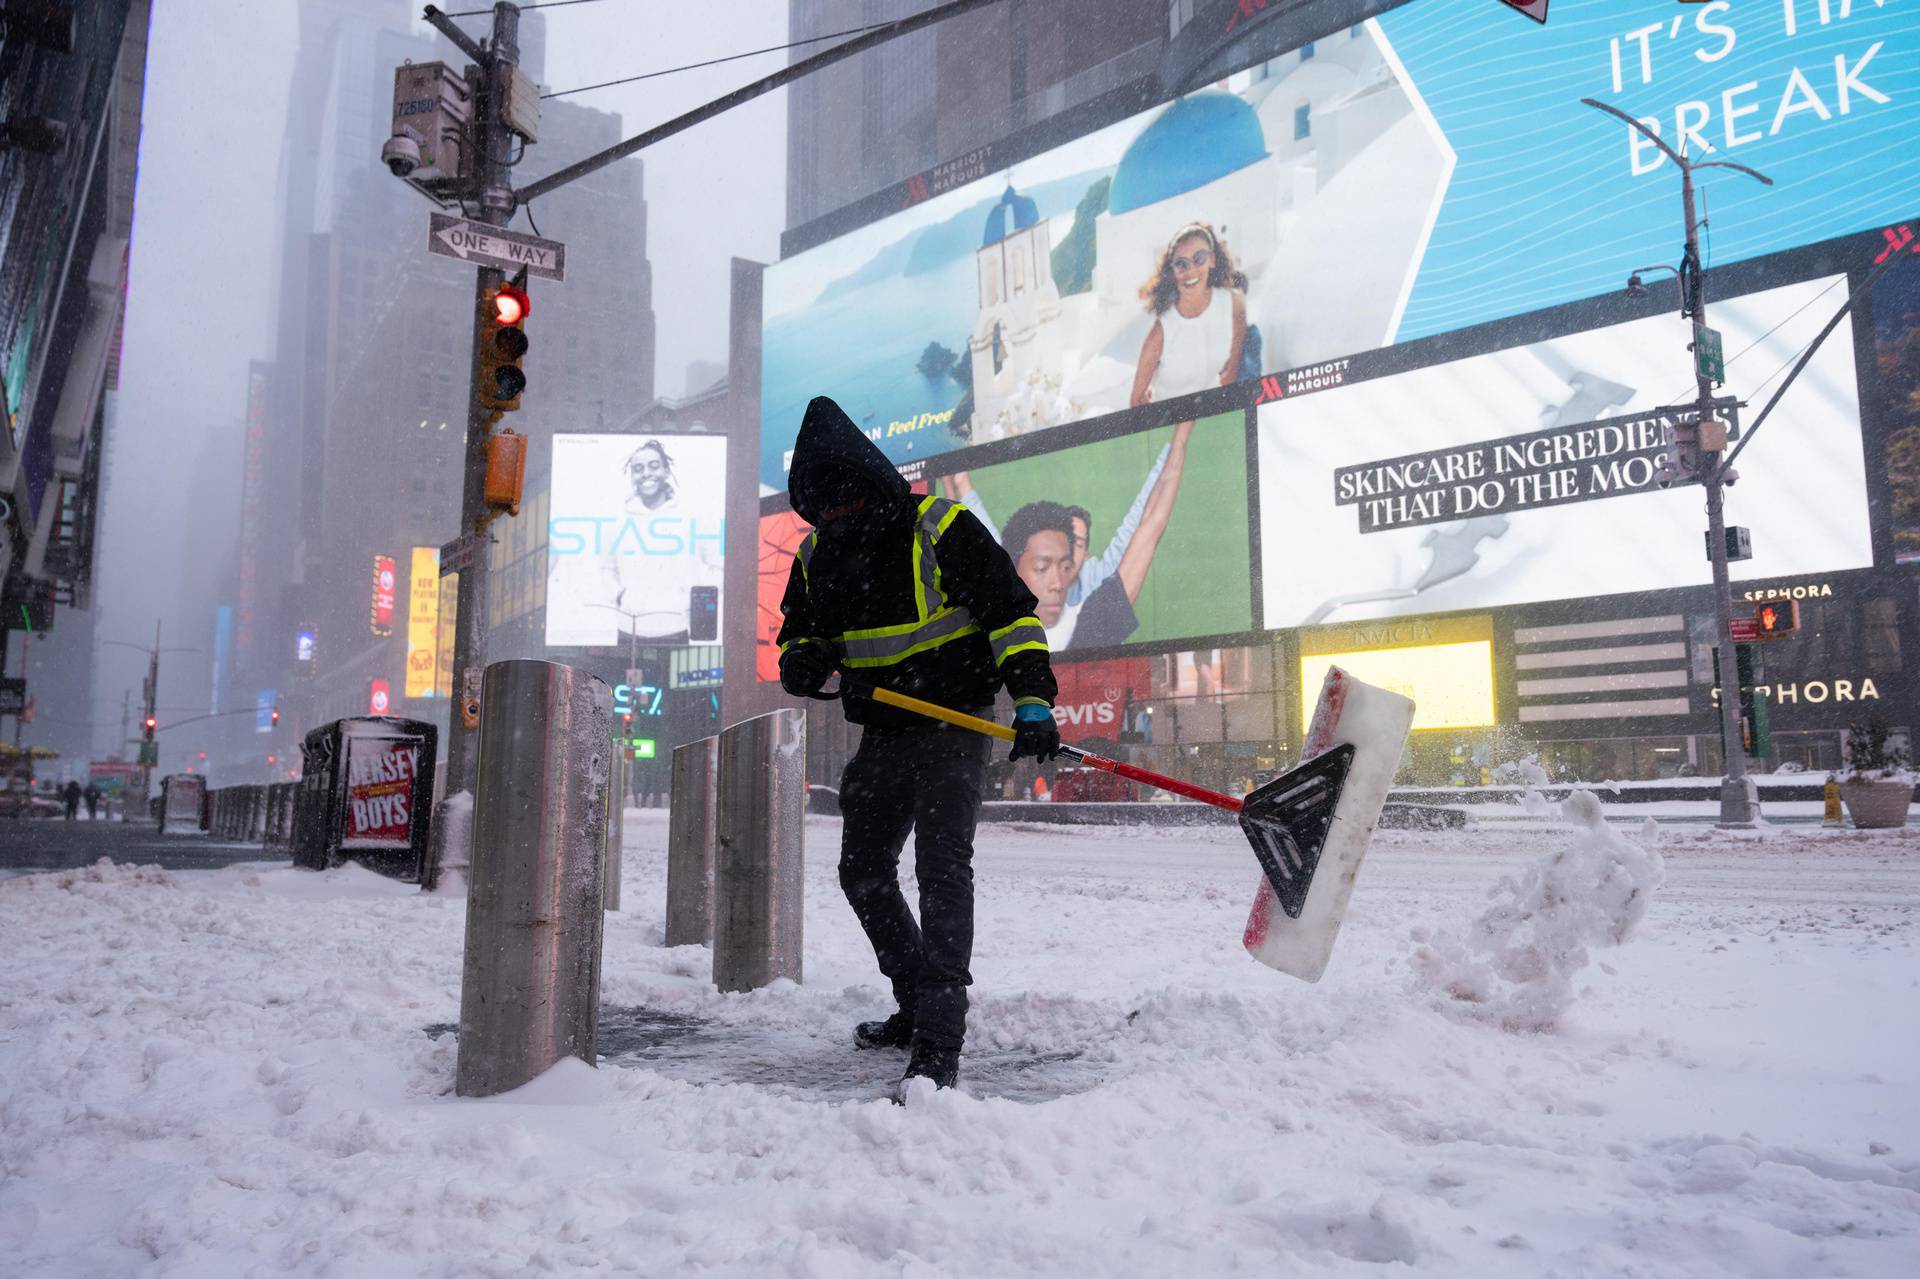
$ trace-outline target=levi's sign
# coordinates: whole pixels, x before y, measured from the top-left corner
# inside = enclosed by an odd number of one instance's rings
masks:
[[[1674,424],[1690,423],[1698,418],[1693,408],[1668,408],[1344,467],[1334,471],[1335,504],[1356,506],[1362,534],[1648,491],[1657,486],[1655,471]]]
[[[565,279],[565,244],[433,211],[430,215],[429,252],[443,256],[494,266],[510,272],[525,268],[529,275],[558,282]]]

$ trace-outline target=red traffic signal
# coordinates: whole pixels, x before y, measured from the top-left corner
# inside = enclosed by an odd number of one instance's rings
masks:
[[[143,721],[143,727],[146,734],[151,737],[157,729],[157,718],[151,715],[147,715]]]
[[[276,706],[270,710],[270,724],[277,726],[280,719],[280,713]]]
[[[480,362],[477,381],[478,397],[486,407],[503,412],[516,410],[527,381],[520,363],[530,345],[522,326],[530,311],[530,299],[525,291],[513,285],[500,285],[488,290],[483,299]]]
[[[1798,601],[1788,599],[1767,601],[1759,605],[1753,613],[1760,638],[1784,637],[1799,632],[1801,623]]]
[[[530,311],[530,299],[524,291],[516,287],[503,285],[493,294],[494,322],[502,326],[514,326],[520,324]]]

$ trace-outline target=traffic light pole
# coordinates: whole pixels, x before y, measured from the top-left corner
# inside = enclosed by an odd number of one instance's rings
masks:
[[[477,730],[468,726],[465,711],[470,691],[476,695],[485,657],[485,633],[489,563],[487,526],[491,513],[484,497],[488,442],[496,414],[481,400],[484,328],[483,306],[490,291],[504,283],[500,269],[484,266],[477,268],[469,404],[464,446],[461,534],[477,543],[458,575],[454,646],[454,712],[449,716],[446,795],[473,791],[477,766]],[[497,227],[509,224],[516,204],[510,174],[503,161],[511,147],[502,109],[512,68],[517,66],[519,10],[514,4],[501,2],[494,5],[492,39],[482,63],[485,102],[477,113],[479,146],[475,147],[480,193],[477,220]],[[459,32],[450,21],[435,21],[438,12],[429,8],[427,18],[444,31]]]
[[[1751,827],[1757,817],[1747,776],[1745,743],[1742,731],[1738,666],[1732,631],[1733,619],[1724,512],[1726,462],[1718,452],[1700,452],[1708,520],[1708,549],[1712,570],[1718,663],[1719,714],[1724,763],[1719,826],[1724,827]],[[1771,187],[1772,180],[1745,165],[1727,161],[1694,162],[1678,152],[1632,115],[1589,97],[1582,102],[1623,120],[1674,162],[1682,177],[1684,236],[1683,262],[1678,272],[1683,314],[1690,317],[1697,331],[1706,327],[1706,302],[1700,255],[1692,173],[1698,168],[1725,168],[1741,172]],[[1714,414],[1713,382],[1695,351],[1696,403],[1697,421],[1702,427]]]

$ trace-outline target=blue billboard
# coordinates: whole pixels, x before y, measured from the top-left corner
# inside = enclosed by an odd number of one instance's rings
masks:
[[[1631,267],[1677,261],[1683,231],[1676,169],[1625,123],[1582,103],[1593,97],[1639,118],[1691,158],[1726,159],[1764,171],[1772,187],[1723,168],[1700,172],[1704,265],[1726,265],[1909,217],[1920,183],[1920,25],[1908,4],[1855,0],[1658,3],[1642,0],[1556,0],[1545,26],[1447,0],[1414,0],[930,198],[775,264],[765,273],[760,491],[781,492],[800,420],[812,395],[831,394],[897,464],[1193,394],[1280,369],[1298,370],[1434,334],[1620,291]]]

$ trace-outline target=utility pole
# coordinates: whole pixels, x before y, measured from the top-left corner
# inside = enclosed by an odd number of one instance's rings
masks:
[[[1718,448],[1704,448],[1706,427],[1716,410],[1712,379],[1697,352],[1695,360],[1697,429],[1704,438],[1698,468],[1706,495],[1708,553],[1712,567],[1718,660],[1719,712],[1724,764],[1719,825],[1723,827],[1752,827],[1757,816],[1746,768],[1746,750],[1741,719],[1739,675],[1733,631],[1723,489],[1732,476]],[[1674,162],[1682,177],[1684,235],[1683,260],[1674,274],[1678,277],[1683,315],[1692,318],[1696,334],[1706,327],[1706,302],[1699,250],[1693,179],[1694,169],[1725,168],[1740,172],[1771,187],[1772,180],[1752,168],[1729,161],[1692,161],[1631,115],[1589,97],[1582,102],[1625,121]],[[1629,287],[1638,283],[1637,271]]]
[[[476,271],[470,390],[464,449],[461,533],[479,543],[458,574],[454,648],[454,709],[448,723],[446,795],[473,791],[477,766],[477,735],[464,713],[469,697],[476,698],[484,664],[488,569],[487,526],[493,514],[485,499],[489,437],[499,414],[481,401],[485,327],[483,309],[491,292],[504,283],[501,270],[482,265]],[[442,12],[428,5],[425,18],[476,61],[481,71],[474,121],[478,221],[504,228],[510,221],[516,206],[509,169],[504,162],[511,149],[511,134],[504,120],[504,105],[518,57],[519,7],[501,0],[494,5],[491,42],[480,49]]]
[[[479,72],[472,131],[475,173],[471,199],[478,207],[474,220],[505,228],[520,205],[828,65],[1000,0],[954,0],[874,29],[786,67],[693,110],[544,177],[516,193],[506,161],[512,134],[504,114],[518,59],[519,6],[495,0],[491,42],[480,46],[435,5],[425,5],[424,18],[475,63]],[[485,322],[482,312],[490,293],[504,283],[500,269],[477,267],[473,371],[466,431],[461,536],[478,542],[459,574],[454,650],[456,712],[449,717],[446,794],[473,791],[477,764],[476,727],[464,712],[470,700],[477,702],[484,663],[487,583],[486,526],[494,513],[485,498],[490,428],[499,415],[481,399]]]

